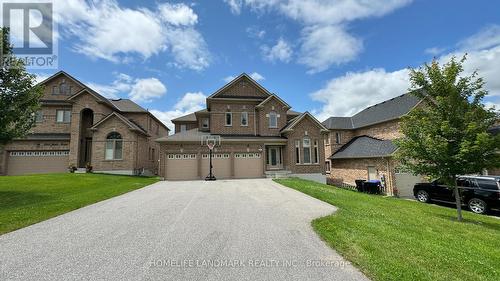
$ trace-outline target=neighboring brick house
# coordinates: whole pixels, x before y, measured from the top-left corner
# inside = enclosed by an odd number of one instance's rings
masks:
[[[387,193],[392,195],[398,192],[400,196],[409,196],[414,182],[422,180],[421,178],[405,172],[398,169],[397,165],[393,159],[393,154],[396,150],[396,146],[392,141],[402,136],[399,127],[401,118],[419,104],[420,100],[412,94],[408,93],[369,107],[350,117],[330,117],[322,123],[329,129],[329,134],[325,140],[326,170],[331,182],[335,184],[355,185],[355,180],[360,179],[366,180],[385,178]]]
[[[44,86],[44,93],[41,99],[41,109],[37,112],[35,125],[26,137],[22,139],[17,139],[6,145],[0,153],[0,174],[13,175],[37,173],[62,172],[68,171],[69,165],[84,168],[89,163],[96,172],[121,173],[119,174],[157,173],[160,145],[153,140],[168,135],[169,129],[152,114],[135,103],[127,99],[107,99],[91,89],[65,72],[61,71],[40,83]]]
[[[161,156],[160,175],[169,180],[201,179],[209,174],[208,147],[201,141],[208,136],[221,138],[221,144],[215,148],[213,161],[214,173],[217,178],[253,178],[279,174],[323,173],[325,156],[322,138],[328,130],[308,112],[300,113],[292,111],[287,103],[264,88],[246,74],[242,74],[207,98],[205,109],[171,120],[175,125],[175,134],[157,140],[161,145]]]

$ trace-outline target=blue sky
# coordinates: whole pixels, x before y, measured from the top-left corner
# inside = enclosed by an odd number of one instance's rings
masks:
[[[350,115],[367,106],[404,93],[408,86],[406,68],[419,66],[435,57],[444,61],[452,54],[461,55],[468,51],[469,58],[465,68],[468,73],[476,69],[486,78],[490,94],[486,99],[487,104],[500,104],[500,4],[496,1],[446,1],[376,0],[372,1],[278,0],[143,1],[109,0],[90,2],[72,0],[54,0],[59,36],[59,67],[106,96],[130,98],[152,111],[169,125],[171,119],[204,107],[204,98],[223,85],[232,77],[244,72],[251,74],[266,88],[282,97],[297,111],[311,111],[322,120],[331,115],[339,116]],[[36,70],[41,78],[51,75],[55,70]]]

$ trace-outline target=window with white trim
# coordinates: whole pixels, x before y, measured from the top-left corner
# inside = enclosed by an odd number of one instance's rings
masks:
[[[225,126],[232,126],[232,113],[230,112],[226,112],[225,115]]]
[[[302,146],[303,144],[303,163],[306,164],[311,164],[311,142],[310,138],[304,136]]]
[[[185,132],[187,129],[187,125],[185,124],[181,124],[180,127],[180,132]]]
[[[242,112],[241,115],[241,126],[248,126],[248,112]]]
[[[106,142],[105,155],[105,160],[121,160],[123,155],[123,141],[122,137],[119,133],[115,132],[111,132],[113,133],[108,134]]]
[[[40,110],[36,112],[35,115],[35,121],[38,123],[43,122],[44,117],[43,116],[43,112]]]
[[[277,119],[278,117],[276,112],[275,111],[271,111],[269,114],[269,128],[277,128],[278,126],[277,122],[278,123]]]
[[[57,110],[56,113],[56,122],[59,123],[69,123],[71,120],[71,111],[69,110]]]
[[[314,140],[314,163],[317,164],[319,163],[319,156],[318,141],[316,140]]]
[[[209,128],[209,119],[207,118],[203,118],[202,121],[202,128],[207,129]]]
[[[336,144],[341,144],[342,137],[341,132],[336,132],[335,135]]]
[[[296,164],[300,164],[300,140],[296,140],[295,143],[295,154]]]

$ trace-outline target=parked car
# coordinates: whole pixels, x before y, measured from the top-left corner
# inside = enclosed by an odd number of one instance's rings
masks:
[[[500,176],[461,176],[457,178],[457,183],[461,197],[462,204],[467,206],[472,212],[480,214],[485,214],[491,209],[500,209]],[[413,193],[416,199],[421,202],[426,203],[432,201],[438,201],[451,203],[455,202],[454,190],[449,188],[437,181],[434,181],[429,183],[418,183],[414,185]]]

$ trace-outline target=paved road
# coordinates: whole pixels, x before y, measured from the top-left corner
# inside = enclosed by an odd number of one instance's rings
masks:
[[[311,219],[329,214],[335,211],[334,207],[298,192],[281,186],[267,179],[207,182],[198,181],[186,182],[160,182],[145,188],[89,206],[23,229],[0,236],[0,280],[367,280],[364,276],[323,243],[316,235],[310,225]]]

